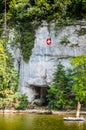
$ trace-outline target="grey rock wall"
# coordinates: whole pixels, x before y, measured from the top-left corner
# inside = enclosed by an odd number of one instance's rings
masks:
[[[41,87],[45,87],[49,86],[52,81],[54,72],[57,64],[58,64],[60,60],[61,62],[65,67],[65,68],[69,68],[70,66],[70,64],[69,57],[79,55],[85,52],[86,52],[86,32],[85,34],[86,28],[86,22],[84,21],[79,22],[81,23],[77,23],[73,25],[67,26],[62,27],[60,30],[57,30],[57,35],[55,35],[56,31],[55,30],[55,24],[51,24],[49,32],[47,23],[44,22],[43,25],[38,28],[38,30],[36,30],[36,36],[35,43],[34,47],[32,51],[32,54],[28,63],[24,62],[24,61],[21,55],[20,66],[20,68],[19,73],[20,71],[19,89],[22,93],[26,93],[28,96],[29,101],[33,101],[35,97],[36,93],[35,88],[36,87],[38,86]],[[64,45],[66,44],[65,42],[62,46],[61,42],[64,37],[66,37],[69,42],[69,44],[68,45]],[[46,42],[47,38],[51,38],[52,45],[47,45]],[[33,87],[34,85],[35,87]]]

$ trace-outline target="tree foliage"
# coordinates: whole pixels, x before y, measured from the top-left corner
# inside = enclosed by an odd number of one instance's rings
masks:
[[[17,83],[18,77],[18,75],[14,69],[14,68],[11,61],[8,59],[10,59],[8,54],[7,53],[6,47],[4,46],[6,46],[5,43],[6,41],[4,39],[0,39],[0,97],[6,97],[8,94],[13,93],[17,90],[18,86],[18,81]]]
[[[76,100],[81,102],[86,100],[86,54],[82,54],[84,55],[77,56],[73,58],[71,63],[74,67],[74,71],[73,82],[74,82],[73,87],[73,92],[74,90]]]
[[[84,0],[71,0],[71,3],[68,7],[67,13],[69,17],[71,16],[77,19],[79,19],[86,18],[86,1]]]
[[[47,22],[56,21],[62,21],[62,22],[68,18],[77,18],[75,19],[85,18],[86,16],[86,5],[84,0],[64,0],[64,2],[61,0],[26,0],[6,0],[6,10],[7,14],[5,18],[6,20],[3,19],[3,15],[5,7],[5,0],[1,0],[3,1],[0,1],[1,9],[0,13],[1,19],[0,23],[5,23],[10,25],[11,28],[12,26],[17,29],[17,30],[21,36],[20,41],[18,42],[22,43],[20,45],[23,57],[25,61],[28,61],[32,51],[32,49],[34,45],[35,33],[35,29],[41,24],[42,20],[46,20]],[[27,48],[29,48],[29,54],[27,49]],[[29,30],[29,34],[28,32]]]
[[[59,64],[58,63],[57,68],[54,74],[54,78],[49,90],[48,91],[48,97],[47,95],[49,103],[49,108],[59,109],[63,109],[72,108],[72,104],[74,108],[75,101],[82,102],[84,106],[85,105],[86,95],[86,54],[81,54],[83,55],[77,56],[72,58],[71,65],[74,67],[70,69],[65,71],[63,65]]]
[[[6,45],[6,39],[0,39],[0,109],[9,109],[13,108],[18,109],[26,109],[28,107],[28,103],[27,96],[25,94],[21,94],[16,92],[18,88],[18,73],[15,71],[12,60],[9,53],[7,52]]]
[[[30,19],[29,20],[29,21],[36,20],[36,19],[39,20],[46,20],[50,19],[51,20],[55,18],[56,19],[60,18],[61,16],[59,15],[64,15],[68,5],[70,4],[70,0],[64,0],[64,4],[63,1],[59,0],[52,0],[54,1],[48,0],[15,0],[15,3],[14,0],[12,0],[10,3],[10,13],[14,13],[16,20],[17,19],[21,19],[25,17]],[[13,4],[14,3],[16,4]],[[13,11],[14,9],[14,12]]]
[[[61,20],[59,19],[66,17],[64,18],[69,17],[75,17],[77,19],[78,17],[78,19],[82,18],[86,18],[86,1],[84,0],[64,0],[64,2],[61,0],[52,0],[54,1],[50,0],[6,0],[6,4],[7,16],[8,22],[10,18],[11,19],[10,23],[11,21],[18,22],[23,20],[21,19],[28,19],[29,22],[37,20],[38,21],[45,20],[49,21],[54,20]],[[0,16],[3,16],[3,14],[5,6],[5,0],[1,0],[3,1],[0,1],[1,8],[0,9]]]
[[[54,74],[54,78],[49,90],[48,91],[48,97],[49,105],[48,103],[49,107],[49,108],[58,109],[64,109],[69,105],[65,105],[67,104],[68,97],[70,95],[68,95],[70,90],[68,90],[67,78],[66,73],[64,69],[64,67],[60,62],[57,66],[57,68]]]

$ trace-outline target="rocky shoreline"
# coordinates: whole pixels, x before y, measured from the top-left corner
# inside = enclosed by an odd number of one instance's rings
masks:
[[[38,109],[34,109],[20,110],[10,110],[4,109],[6,110],[0,110],[0,113],[29,113],[42,114],[55,114],[60,115],[71,114],[75,114],[77,112],[74,110],[70,111],[72,110],[68,111],[56,111],[52,110]],[[82,111],[80,112],[82,115],[86,115],[86,111]]]

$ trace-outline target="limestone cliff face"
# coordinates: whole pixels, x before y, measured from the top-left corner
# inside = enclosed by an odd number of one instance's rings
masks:
[[[86,24],[85,20],[80,22],[69,26],[65,26],[58,30],[57,29],[57,33],[55,36],[56,31],[55,28],[55,24],[51,24],[49,32],[47,23],[42,23],[44,24],[37,29],[39,30],[36,30],[36,36],[35,43],[34,47],[32,51],[32,54],[28,63],[24,62],[24,61],[21,55],[20,57],[19,55],[20,63],[19,71],[20,75],[19,85],[19,89],[22,93],[26,93],[28,95],[29,101],[33,101],[37,93],[35,87],[42,87],[47,88],[45,87],[49,86],[52,81],[53,77],[53,74],[55,70],[55,68],[59,61],[67,68],[70,67],[69,58],[69,57],[79,55],[85,52],[86,52]],[[52,38],[51,39],[52,44],[48,45],[47,46],[46,41],[48,38]],[[16,58],[15,59],[16,61]],[[17,60],[18,62],[18,59]]]

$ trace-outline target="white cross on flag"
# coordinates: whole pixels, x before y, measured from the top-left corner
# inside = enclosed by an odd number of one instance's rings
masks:
[[[47,38],[46,43],[47,45],[51,45],[52,43],[52,39],[51,38]]]

